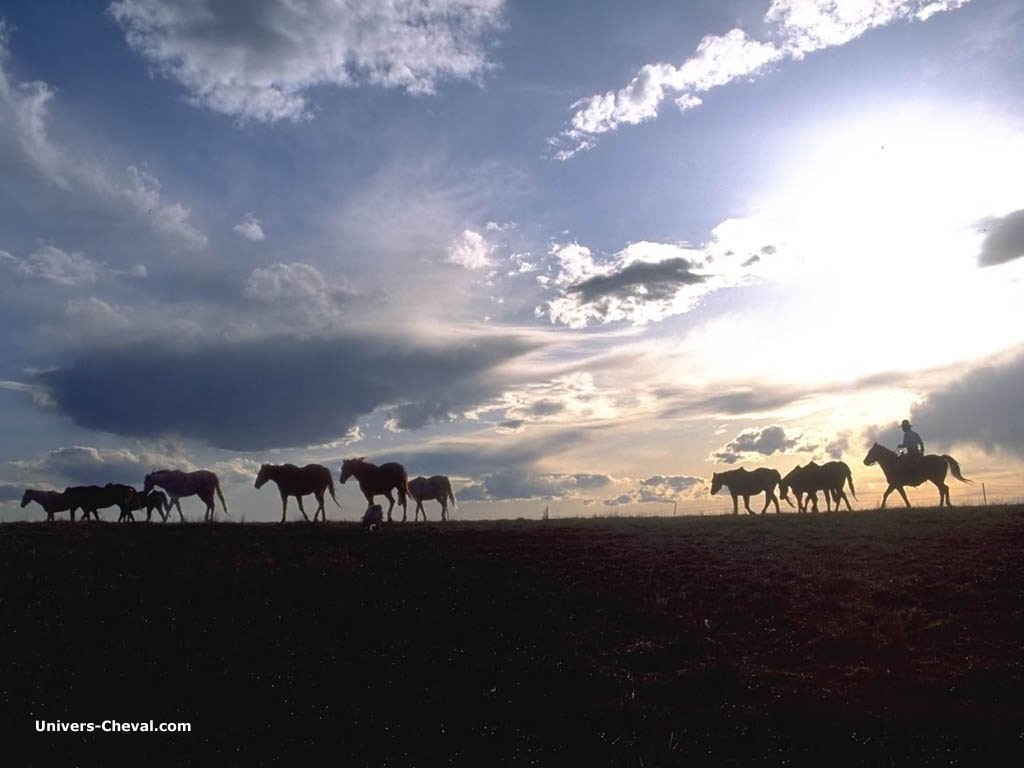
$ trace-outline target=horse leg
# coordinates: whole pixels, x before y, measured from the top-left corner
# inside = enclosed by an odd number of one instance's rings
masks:
[[[389,501],[388,516],[389,523],[391,520],[391,515],[393,508],[395,504],[395,500],[390,489],[384,494]],[[406,513],[406,509],[407,508],[403,507],[403,515],[402,522],[407,522]]]
[[[296,495],[298,505],[305,521],[309,523],[309,519],[306,513],[305,513],[301,495]]]
[[[287,494],[283,491],[281,491],[280,494],[282,502],[282,514],[281,523],[286,523],[286,517],[287,503],[288,499]]]
[[[447,521],[447,502],[446,498],[442,497],[440,501],[441,507],[442,508],[441,513],[441,521]]]
[[[314,491],[314,495],[318,503],[318,507],[314,514],[313,522],[317,522],[318,515],[322,515],[322,521],[326,523],[325,506],[325,499],[324,490],[322,489],[318,491]]]
[[[755,514],[750,507],[749,502],[750,494],[743,494],[744,505],[746,510],[751,516]]]
[[[734,508],[734,515],[738,515],[738,494],[733,493],[731,494]]]
[[[943,505],[944,500],[947,507],[952,505],[949,500],[949,486],[944,483],[936,483],[940,494],[940,504],[939,502],[940,509]]]
[[[899,485],[896,490],[900,495],[903,499],[907,508],[911,508],[911,505],[903,487]]]
[[[185,522],[182,509],[180,505],[180,501],[178,497],[172,496],[168,506],[168,514],[172,508],[176,507],[179,514],[180,522]]]

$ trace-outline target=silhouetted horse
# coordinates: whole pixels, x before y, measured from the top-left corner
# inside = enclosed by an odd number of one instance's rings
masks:
[[[419,476],[408,482],[409,495],[416,501],[416,508],[414,512],[414,521],[418,519],[418,515],[421,511],[425,520],[427,519],[422,502],[426,500],[437,500],[441,506],[441,521],[447,520],[447,503],[449,499],[455,508],[457,504],[449,478],[441,475],[436,475],[429,478]]]
[[[145,476],[144,493],[148,493],[156,486],[163,488],[168,494],[167,512],[169,513],[172,507],[177,507],[180,520],[184,520],[179,498],[197,494],[206,506],[204,520],[213,521],[215,514],[214,493],[219,498],[225,514],[229,514],[227,508],[217,475],[209,470],[198,470],[191,472],[185,472],[178,470],[157,470]]]
[[[119,522],[129,519],[134,519],[131,513],[132,505],[137,503],[137,492],[133,487],[121,484],[109,483],[105,486],[76,486],[66,488],[64,492],[66,502],[73,518],[75,510],[79,508],[83,510],[82,520],[89,520],[90,513],[94,519],[99,520],[98,510],[117,505],[120,511]]]
[[[958,481],[969,483],[973,482],[962,476],[958,462],[952,456],[931,454],[917,457],[901,457],[895,452],[875,442],[864,459],[864,465],[873,465],[877,463],[881,468],[889,485],[882,498],[881,507],[884,508],[888,497],[894,490],[898,492],[908,508],[911,506],[903,487],[907,485],[916,487],[926,481],[930,481],[937,486],[940,494],[940,506],[951,506],[949,495],[949,487],[944,483],[947,467]]]
[[[282,524],[286,519],[287,500],[289,496],[295,496],[301,513],[308,523],[309,519],[304,510],[302,496],[312,493],[318,501],[318,508],[314,515],[313,522],[317,520],[319,514],[326,523],[325,504],[325,491],[329,491],[334,503],[340,508],[335,495],[333,480],[328,468],[318,464],[309,464],[301,468],[293,464],[287,463],[282,465],[262,464],[255,482],[255,488],[259,489],[269,480],[274,481],[278,487],[282,502]]]
[[[147,513],[146,521],[151,522],[152,511],[156,510],[159,514],[162,521],[166,522],[168,516],[169,508],[167,497],[162,491],[154,489],[146,493],[138,493],[136,502],[130,507],[132,512],[139,510],[145,509]]]
[[[403,509],[403,522],[406,521],[407,509],[407,498],[409,494],[407,472],[400,463],[391,462],[378,466],[361,458],[343,460],[340,479],[343,484],[351,477],[356,477],[363,494],[372,507],[375,495],[383,495],[390,501],[386,519],[391,522],[391,514],[396,501],[390,492],[397,489],[399,502]]]
[[[842,461],[833,461],[820,466],[813,461],[803,467],[797,466],[783,477],[780,483],[780,497],[789,504],[788,490],[793,490],[797,500],[797,508],[800,513],[806,512],[806,503],[811,502],[814,513],[818,513],[817,491],[824,491],[827,510],[831,512],[831,503],[834,499],[838,511],[841,500],[845,500],[848,510],[853,511],[843,486],[848,483],[856,499],[850,468]]]
[[[745,507],[749,514],[754,514],[749,505],[749,497],[764,492],[767,500],[760,514],[764,514],[770,503],[774,503],[777,513],[781,512],[774,490],[781,480],[780,474],[777,470],[766,468],[759,468],[749,472],[744,468],[737,469],[713,474],[710,492],[713,496],[724,486],[729,488],[734,508],[734,514],[738,514],[738,497],[743,496]]]
[[[70,511],[64,492],[48,491],[44,491],[32,489],[26,489],[21,502],[21,507],[23,508],[33,501],[39,503],[47,514],[47,521],[54,521],[54,516],[56,512]],[[71,513],[71,520],[74,521],[74,511],[70,509]]]

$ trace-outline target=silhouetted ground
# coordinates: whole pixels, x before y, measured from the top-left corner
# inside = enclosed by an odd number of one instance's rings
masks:
[[[17,765],[109,765],[114,755],[177,765],[307,765],[314,756],[339,766],[658,765],[1011,765],[1024,754],[1024,506],[785,516],[399,524],[368,534],[353,524],[9,524],[0,526],[3,752],[26,756]],[[192,734],[36,734],[35,720],[106,720],[190,721]]]

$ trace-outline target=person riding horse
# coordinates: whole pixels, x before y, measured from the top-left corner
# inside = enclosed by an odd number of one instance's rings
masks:
[[[925,452],[923,440],[918,433],[913,430],[910,421],[904,418],[900,426],[904,433],[903,442],[897,448],[897,453],[901,455],[901,461],[906,465],[912,465],[918,463]]]

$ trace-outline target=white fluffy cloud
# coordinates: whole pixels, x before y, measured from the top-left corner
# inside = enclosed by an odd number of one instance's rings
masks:
[[[447,261],[470,270],[483,269],[491,266],[490,256],[493,248],[482,235],[472,230],[466,229],[458,237],[453,240],[449,247]]]
[[[743,30],[735,28],[722,35],[706,35],[693,55],[679,66],[665,63],[646,64],[624,88],[584,98],[573,104],[574,113],[567,128],[551,140],[555,159],[567,160],[580,151],[593,148],[599,135],[626,125],[636,124],[655,118],[662,100],[671,95],[679,109],[686,110],[701,105],[699,94],[742,78],[756,75],[769,65],[787,59],[801,59],[810,52],[847,43],[871,29],[900,20],[925,20],[937,13],[961,7],[970,0],[774,0],[763,19],[773,39],[762,41],[753,39]]]
[[[124,275],[132,277],[144,277],[149,273],[144,265],[137,265],[128,270],[109,270],[103,263],[91,259],[79,252],[67,252],[50,244],[40,247],[27,257],[19,258],[5,251],[0,251],[0,263],[21,277],[48,281],[67,286],[91,284],[104,275]]]
[[[258,121],[299,120],[311,115],[306,92],[319,85],[353,86],[363,83],[405,89],[413,93],[432,93],[440,80],[474,78],[489,67],[485,48],[488,36],[500,25],[504,0],[346,0],[252,0],[241,5],[210,0],[116,0],[109,9],[133,49],[187,89],[193,102],[225,114]]]
[[[236,233],[245,238],[252,241],[261,241],[265,240],[265,234],[263,230],[261,221],[255,217],[254,213],[248,212],[242,220],[232,228]]]

